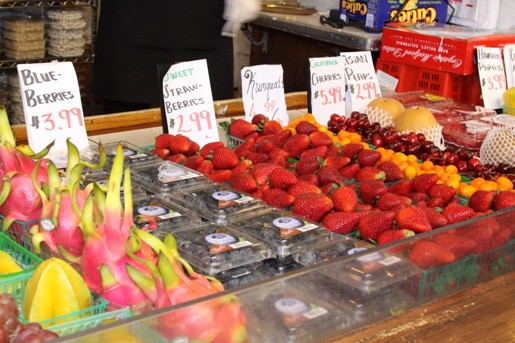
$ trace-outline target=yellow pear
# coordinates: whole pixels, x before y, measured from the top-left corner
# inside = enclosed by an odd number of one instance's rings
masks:
[[[434,116],[430,110],[424,107],[411,107],[402,112],[397,118],[394,122],[394,128],[399,132],[421,132],[425,129],[429,128],[438,124],[438,123]]]
[[[397,118],[405,109],[404,105],[399,101],[393,98],[379,97],[371,101],[367,106],[367,110],[373,110],[376,108],[380,108],[384,114],[390,117],[393,123]]]

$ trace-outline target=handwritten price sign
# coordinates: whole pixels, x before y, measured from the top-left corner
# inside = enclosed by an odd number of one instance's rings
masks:
[[[311,112],[315,117],[319,123],[327,123],[332,114],[345,115],[345,69],[343,57],[329,57],[327,58],[309,58],[310,68],[310,89],[309,108]]]
[[[477,47],[477,61],[479,77],[480,78],[482,94],[485,107],[491,109],[498,109],[503,107],[503,94],[506,90],[506,76],[502,56],[501,49],[497,48]]]
[[[251,121],[256,114],[262,114],[268,117],[269,119],[277,121],[286,126],[289,121],[284,94],[283,70],[281,65],[257,65],[243,68],[241,72],[242,82],[242,97],[245,113],[246,120]]]
[[[504,60],[507,79],[507,86],[508,88],[515,87],[515,45],[511,44],[504,47]]]
[[[175,64],[171,66],[166,74],[163,78],[163,93],[164,107],[166,118],[166,126],[168,133],[184,135],[195,141],[201,146],[211,142],[219,140],[218,130],[216,126],[216,120],[208,72],[207,61],[204,59]]]
[[[79,150],[89,146],[85,127],[79,87],[75,70],[72,62],[53,62],[50,63],[21,64],[17,66],[26,124],[29,144],[33,150],[40,151],[50,143],[56,141],[51,153],[66,152],[66,139],[70,138]]]
[[[365,112],[366,107],[371,100],[381,96],[380,86],[375,71],[372,58],[370,51],[360,51],[356,52],[344,52],[340,54],[344,58],[345,70],[345,80],[347,85],[346,100],[347,113],[354,111]]]

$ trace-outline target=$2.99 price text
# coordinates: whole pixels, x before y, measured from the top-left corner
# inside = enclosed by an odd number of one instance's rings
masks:
[[[30,125],[38,129],[42,129],[48,131],[70,129],[75,126],[79,126],[80,127],[84,126],[83,118],[82,113],[80,108],[75,107],[68,110],[62,110],[56,113],[48,113],[42,114],[38,116],[32,116]]]
[[[179,114],[170,119],[169,123],[170,131],[176,132],[176,134],[183,133],[199,132],[207,130],[212,130],[213,124],[211,118],[211,114],[208,110],[203,110],[199,112],[194,112],[188,115]]]
[[[369,82],[365,83],[361,83],[351,84],[348,86],[350,90],[351,93],[355,95],[357,99],[370,99],[370,100],[375,98],[378,97],[378,93],[376,85],[376,83],[372,82]]]

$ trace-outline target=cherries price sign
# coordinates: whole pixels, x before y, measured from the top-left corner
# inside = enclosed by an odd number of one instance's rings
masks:
[[[340,54],[344,58],[345,68],[345,80],[347,85],[346,94],[346,103],[347,113],[350,113],[354,111],[365,112],[367,106],[370,101],[378,97],[381,97],[381,93],[379,84],[373,63],[372,56],[370,51],[360,51],[356,52],[344,52]]]
[[[515,87],[515,45],[508,45],[504,47],[504,49],[503,53],[504,57],[505,68],[507,79],[507,88]]]
[[[343,57],[325,57],[323,58],[309,58],[310,70],[310,99],[310,110],[319,123],[327,123],[332,114],[345,115],[345,69]]]
[[[256,114],[263,114],[271,120],[275,120],[279,122],[284,126],[289,122],[284,93],[283,73],[283,69],[281,65],[257,65],[243,68],[241,72],[242,82],[242,97],[245,113],[246,120],[251,121]]]
[[[17,67],[29,144],[34,151],[39,151],[55,140],[52,152],[63,152],[67,150],[66,141],[69,137],[79,150],[89,146],[82,107],[79,87],[75,70],[72,62],[54,62],[50,63],[20,64]]]
[[[503,104],[502,96],[506,89],[506,76],[502,56],[501,49],[497,48],[477,47],[477,60],[478,70],[484,104],[485,107],[491,109],[497,109],[502,108]]]
[[[217,125],[209,78],[209,74],[206,59],[178,63],[171,66],[163,78],[163,89],[164,109],[166,116],[166,127],[171,134],[181,134],[195,141],[201,146],[211,142],[219,140]]]

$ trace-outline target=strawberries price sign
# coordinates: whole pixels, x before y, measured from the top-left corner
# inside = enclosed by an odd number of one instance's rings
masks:
[[[257,65],[243,68],[241,72],[242,82],[242,97],[245,113],[246,120],[251,121],[256,114],[263,114],[271,120],[275,120],[286,126],[289,120],[284,93],[283,70],[282,65]]]
[[[482,94],[485,107],[491,109],[500,109],[503,105],[503,94],[506,90],[506,76],[502,57],[501,48],[478,47],[476,52],[479,78],[481,83]]]
[[[211,90],[208,69],[206,59],[178,63],[171,66],[163,78],[163,100],[166,123],[167,132],[174,135],[179,134],[186,136],[195,141],[201,146],[211,142],[219,140],[214,107]]]
[[[83,112],[79,87],[76,73],[72,62],[54,62],[48,63],[18,64],[17,68],[29,144],[34,151],[40,151],[54,140],[54,145],[51,151],[52,155],[67,151],[66,139],[70,137],[72,142],[76,145],[78,149],[83,149],[89,146],[86,129],[85,129]]]

